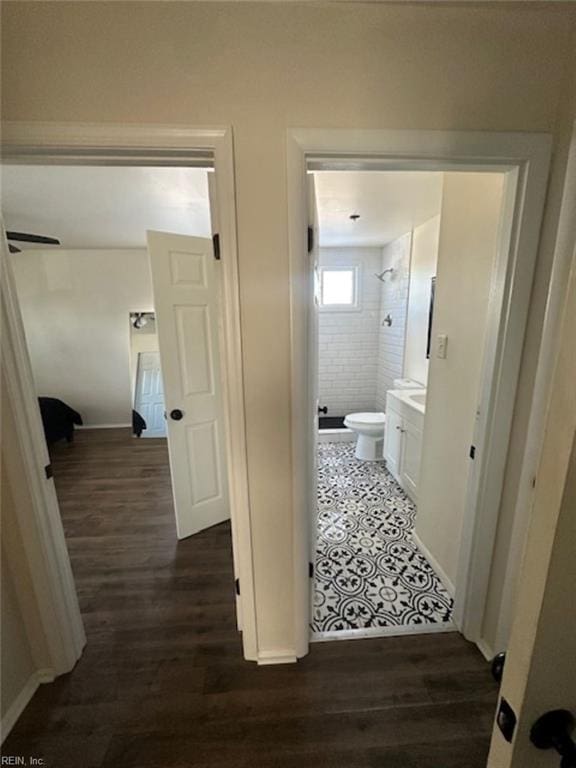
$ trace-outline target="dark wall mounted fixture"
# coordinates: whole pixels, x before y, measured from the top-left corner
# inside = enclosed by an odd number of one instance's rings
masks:
[[[431,350],[432,327],[433,319],[434,307],[436,284],[436,276],[431,278],[431,289],[430,296],[429,313],[428,322],[427,337],[426,358],[429,359]]]

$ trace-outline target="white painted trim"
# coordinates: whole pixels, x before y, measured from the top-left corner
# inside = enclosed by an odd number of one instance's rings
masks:
[[[526,444],[515,509],[509,556],[504,580],[495,645],[503,651],[508,645],[513,617],[513,610],[518,584],[520,570],[533,502],[533,481],[536,476],[544,439],[546,419],[554,370],[559,347],[562,314],[572,261],[572,250],[576,235],[576,134],[576,121],[573,126],[569,150],[551,274],[533,393],[531,413],[527,431]]]
[[[0,286],[2,335],[1,340],[2,369],[9,406],[14,417],[19,450],[26,474],[27,486],[32,502],[18,510],[18,515],[2,533],[10,542],[5,551],[9,565],[25,569],[33,591],[32,595],[22,594],[25,587],[22,579],[15,579],[17,597],[23,608],[24,620],[35,660],[54,669],[55,675],[70,672],[80,656],[86,641],[53,480],[46,478],[44,469],[50,462],[42,424],[8,250],[2,221],[0,221]],[[4,451],[8,477],[18,470],[13,451]],[[26,563],[10,563],[13,558],[19,559],[23,548]],[[39,620],[41,637],[34,631]]]
[[[241,584],[243,650],[246,659],[258,660],[256,609],[252,547],[252,533],[249,501],[246,439],[236,223],[236,206],[232,130],[228,127],[193,127],[183,126],[5,122],[3,126],[2,145],[3,158],[12,162],[71,164],[77,163],[106,164],[131,161],[134,165],[153,162],[159,165],[209,165],[213,159],[222,261],[222,320],[224,344],[223,355],[224,362],[226,442],[235,573]],[[27,383],[29,401],[33,390],[31,371]],[[63,558],[68,559],[65,549],[59,553],[60,566]],[[76,598],[75,588],[72,580],[68,590]],[[41,440],[37,434],[34,441],[37,449]],[[39,417],[37,406],[27,402]]]
[[[468,639],[478,642],[481,638],[503,490],[510,437],[535,267],[549,170],[549,152],[542,158],[536,150],[533,157],[525,157],[513,173],[509,173],[505,185],[499,249],[494,269],[488,308],[488,324],[483,360],[482,377],[473,442],[476,448],[476,456],[469,470],[454,606],[454,620]]]
[[[307,264],[306,231],[307,168],[463,171],[492,171],[509,173],[517,179],[510,248],[506,250],[506,275],[493,288],[494,301],[500,291],[502,309],[495,327],[495,339],[486,346],[485,369],[490,375],[484,378],[480,404],[481,415],[475,436],[477,456],[469,490],[462,540],[462,554],[456,586],[454,620],[468,639],[479,642],[499,511],[499,502],[504,476],[504,460],[508,446],[527,315],[546,191],[552,138],[547,134],[324,129],[291,129],[287,137],[289,244],[291,295],[292,419],[293,494],[295,506],[294,554],[296,650],[299,657],[307,652],[309,611],[306,568],[308,525],[313,500],[307,498],[306,464],[312,462],[304,417],[308,410],[306,395]]]
[[[75,429],[80,431],[85,430],[107,429],[122,428],[131,428],[133,424],[129,423],[105,423],[103,424],[88,424],[76,426]]]
[[[362,271],[359,264],[337,264],[333,265],[325,264],[318,265],[319,285],[319,294],[318,313],[325,314],[333,313],[337,314],[350,312],[355,313],[362,312],[363,308],[362,299],[363,284]],[[353,276],[353,301],[349,304],[323,304],[324,276],[324,272],[352,272]]]
[[[258,665],[262,666],[282,664],[290,664],[295,663],[297,659],[292,649],[280,649],[276,650],[260,651],[258,658]]]
[[[496,655],[496,653],[483,637],[476,642],[476,644],[486,661],[491,662]]]
[[[236,218],[236,204],[232,129],[227,129],[214,145],[215,184],[220,236],[222,277],[223,367],[224,382],[227,462],[229,477],[229,490],[232,516],[232,537],[235,565],[235,575],[241,585],[240,603],[244,657],[248,660],[258,659],[257,614],[255,590],[251,516],[249,495],[242,349],[239,275]]]
[[[309,622],[312,606],[310,580],[308,574],[310,551],[309,540],[311,521],[316,519],[316,510],[310,508],[309,498],[310,488],[314,486],[310,470],[315,464],[312,451],[316,448],[309,443],[310,427],[308,420],[309,412],[308,359],[310,352],[308,346],[310,311],[310,298],[314,295],[309,283],[309,262],[307,233],[309,224],[308,203],[308,182],[304,155],[301,147],[289,132],[286,149],[287,161],[289,248],[291,391],[291,435],[293,531],[292,535],[294,586],[294,635],[295,655],[300,658],[309,652]]]
[[[440,580],[448,593],[453,599],[455,595],[455,587],[438,562],[421,540],[415,531],[413,531],[410,537],[421,553],[425,557]]]
[[[347,428],[342,429],[333,429],[319,430],[317,439],[319,443],[342,442],[354,442],[356,438],[355,432]]]
[[[0,744],[3,743],[41,684],[45,682],[50,682],[54,680],[55,676],[50,670],[40,670],[32,673],[20,692],[6,711],[0,723]]]
[[[458,630],[452,622],[447,622],[440,624],[404,625],[400,626],[376,627],[342,630],[338,630],[323,632],[312,632],[310,638],[310,642],[329,642],[333,641],[366,639],[382,637],[408,636],[415,635],[457,632]]]

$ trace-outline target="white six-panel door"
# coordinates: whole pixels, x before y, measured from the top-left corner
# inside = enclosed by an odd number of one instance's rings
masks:
[[[230,518],[224,445],[224,428],[218,340],[218,289],[212,240],[158,232],[147,232],[159,342],[168,432],[168,441],[178,537],[183,538]]]
[[[138,359],[135,402],[135,409],[144,419],[146,423],[146,428],[142,433],[142,437],[166,437],[165,406],[159,352],[155,351],[139,352]]]

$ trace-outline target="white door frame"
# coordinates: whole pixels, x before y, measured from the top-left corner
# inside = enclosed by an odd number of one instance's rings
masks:
[[[235,576],[241,584],[241,598],[237,602],[238,625],[242,632],[244,658],[257,661],[258,655],[252,549],[252,535],[249,505],[237,246],[235,189],[232,132],[231,127],[208,127],[202,128],[147,125],[108,125],[7,122],[3,124],[2,159],[9,162],[48,164],[112,164],[194,166],[214,165],[218,224],[220,238],[223,300],[221,304],[222,352],[227,467],[228,471]],[[83,643],[76,638],[83,633],[74,584],[70,576],[70,569],[53,482],[43,480],[45,446],[17,300],[12,280],[2,280],[2,302],[8,317],[3,330],[3,340],[8,348],[14,347],[15,397],[27,408],[15,410],[18,426],[29,449],[25,454],[26,468],[30,480],[38,490],[33,511],[22,510],[22,515],[30,518],[25,522],[44,537],[46,557],[31,563],[35,573],[50,585],[55,603],[68,607],[69,620],[61,622],[62,645],[73,649],[72,656],[79,657]],[[46,519],[51,529],[50,536],[45,536]],[[29,420],[35,421],[36,429],[30,429]]]
[[[470,469],[453,620],[467,638],[477,643],[481,641],[482,622],[486,600],[519,372],[550,163],[551,137],[547,134],[416,131],[289,129],[287,141],[290,273],[291,283],[292,440],[294,515],[295,628],[297,656],[307,654],[309,639],[308,521],[317,500],[310,498],[311,440],[306,418],[308,411],[308,358],[306,340],[308,310],[306,303],[309,276],[306,241],[307,207],[306,171],[311,168],[341,170],[367,169],[507,172],[506,202],[513,207],[509,230],[501,232],[501,242],[509,241],[509,248],[497,258],[490,305],[501,309],[496,318],[493,311],[485,352],[480,399],[480,412],[475,431],[476,458]]]
[[[9,538],[8,559],[14,558],[19,569],[23,569],[27,576],[16,585],[27,631],[31,634],[31,645],[41,646],[40,652],[35,655],[35,663],[40,665],[41,680],[48,681],[71,670],[80,656],[86,640],[53,481],[48,477],[45,469],[50,463],[16,291],[8,256],[8,247],[2,228],[0,250],[1,355],[3,394],[14,417],[19,452],[24,466],[32,508],[24,504],[17,519],[9,521],[9,531],[2,531],[3,538]],[[6,473],[18,471],[14,464],[13,451],[5,450]],[[24,582],[32,594],[23,594]],[[21,562],[21,551],[25,550],[25,563]],[[43,631],[38,633],[38,623]]]
[[[562,316],[573,257],[573,249],[576,238],[576,146],[576,120],[572,126],[571,139],[568,152],[562,198],[554,247],[554,253],[533,392],[532,405],[527,433],[511,538],[511,549],[507,565],[497,627],[495,650],[499,652],[507,647],[510,636],[513,617],[513,607],[519,587],[520,570],[534,498],[534,481],[537,475],[543,446],[548,405],[559,344]]]

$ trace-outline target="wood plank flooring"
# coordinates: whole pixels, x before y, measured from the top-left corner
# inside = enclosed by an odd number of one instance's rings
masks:
[[[78,431],[74,445],[57,444],[52,452],[55,479],[88,638],[84,654],[73,672],[40,689],[3,746],[3,754],[43,758],[45,768],[332,768],[481,768],[485,765],[497,693],[487,665],[477,650],[455,633],[315,644],[297,665],[262,667],[243,661],[235,621],[229,524],[223,524],[183,541],[176,541],[165,440],[133,439],[127,430]]]

